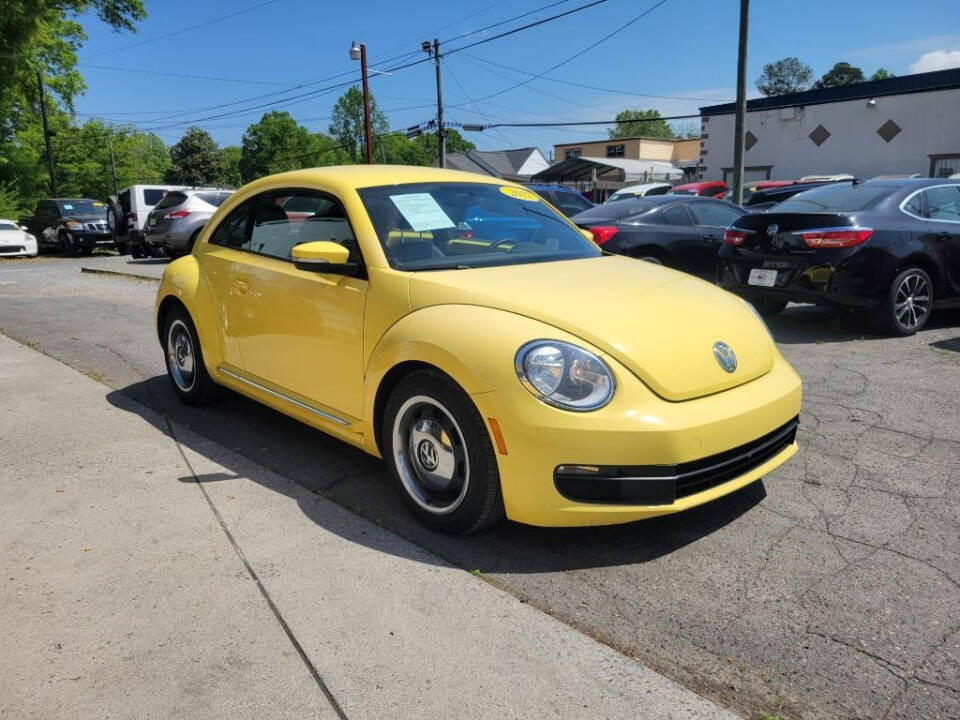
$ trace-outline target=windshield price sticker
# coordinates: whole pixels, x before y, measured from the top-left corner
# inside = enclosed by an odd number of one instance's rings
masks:
[[[539,202],[540,198],[537,194],[531,191],[521,188],[506,186],[499,187],[501,193],[513,198],[529,202]]]
[[[412,193],[414,194],[391,195],[390,199],[413,230],[419,232],[456,227],[449,217],[429,193]]]

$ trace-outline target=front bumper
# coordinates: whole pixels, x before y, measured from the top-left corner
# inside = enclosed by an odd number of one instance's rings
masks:
[[[70,237],[74,245],[79,248],[91,248],[101,246],[114,246],[113,238],[111,233],[95,233],[80,231],[69,231]]]
[[[38,242],[34,239],[13,243],[0,243],[0,257],[32,257],[38,255]]]
[[[661,485],[661,494],[643,501],[623,497],[585,500],[572,498],[558,489],[555,473],[560,466],[636,467],[641,466],[692,467],[713,456],[728,457],[730,452],[756,442],[793,422],[799,414],[802,392],[800,379],[778,352],[773,368],[765,376],[729,390],[685,402],[665,402],[637,381],[621,383],[611,404],[592,413],[571,413],[539,403],[521,385],[471,396],[483,417],[498,420],[508,453],[497,455],[507,516],[514,521],[541,526],[575,526],[617,524],[682,511],[721,497],[759,479],[793,456],[798,448],[792,434],[770,454],[717,482],[708,482],[685,493],[676,481],[664,487],[661,479],[672,471],[646,478]]]

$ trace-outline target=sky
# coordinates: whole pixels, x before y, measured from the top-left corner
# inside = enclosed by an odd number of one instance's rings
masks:
[[[135,34],[113,32],[91,15],[80,17],[89,38],[77,54],[89,90],[75,103],[80,120],[93,116],[152,129],[170,145],[193,123],[207,129],[221,145],[240,144],[245,128],[273,109],[286,110],[310,130],[326,132],[333,104],[346,87],[327,88],[339,83],[359,82],[361,64],[348,58],[351,41],[366,43],[369,67],[381,71],[425,58],[420,42],[439,38],[442,53],[491,37],[506,30],[588,4],[592,0],[476,0],[471,3],[429,0],[356,0],[349,2],[318,0],[144,0],[148,15]],[[663,115],[696,114],[700,107],[735,99],[739,3],[735,0],[608,0],[569,16],[458,52],[442,59],[445,120],[466,123],[593,121],[610,120],[622,109],[655,108]],[[868,76],[881,66],[898,75],[960,66],[960,2],[956,0],[804,0],[752,0],[747,71],[750,97],[758,95],[753,85],[764,64],[793,54],[811,66],[818,77],[839,60],[860,66]],[[386,74],[372,74],[370,88],[394,130],[435,118],[436,89],[433,62],[424,62]],[[538,146],[549,157],[553,144],[606,138],[607,125],[564,128],[501,128],[466,134],[482,150]],[[482,32],[478,30],[525,13],[530,15]],[[587,49],[592,48],[539,78],[532,78]]]

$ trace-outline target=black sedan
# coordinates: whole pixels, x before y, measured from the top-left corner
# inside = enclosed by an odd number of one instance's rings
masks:
[[[744,210],[729,202],[703,197],[675,195],[661,195],[625,200],[599,206],[573,216],[571,220],[579,226],[592,232],[594,239],[604,250],[660,264],[712,279],[715,273],[717,255],[726,228],[744,214]]]
[[[933,307],[960,304],[960,182],[942,179],[893,179],[836,183],[802,192],[777,205],[770,213],[741,215],[726,232],[716,271],[719,284],[754,302],[763,311],[778,312],[789,300],[863,310],[871,315],[878,328],[895,335],[910,335],[924,326]]]

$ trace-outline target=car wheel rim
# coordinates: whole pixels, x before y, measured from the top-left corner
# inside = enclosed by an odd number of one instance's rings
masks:
[[[469,486],[469,460],[463,435],[457,422],[446,408],[433,398],[421,395],[410,398],[399,409],[394,420],[392,435],[393,459],[405,491],[418,506],[431,514],[442,515],[452,512],[462,504]]]
[[[925,277],[918,273],[912,273],[903,278],[896,291],[894,303],[894,309],[896,321],[903,328],[908,330],[916,328],[923,323],[929,311],[931,303],[931,296],[929,284]]]
[[[192,337],[186,325],[180,320],[175,320],[171,325],[168,333],[167,348],[170,372],[178,388],[185,392],[189,392],[193,387],[195,380],[195,354]]]

